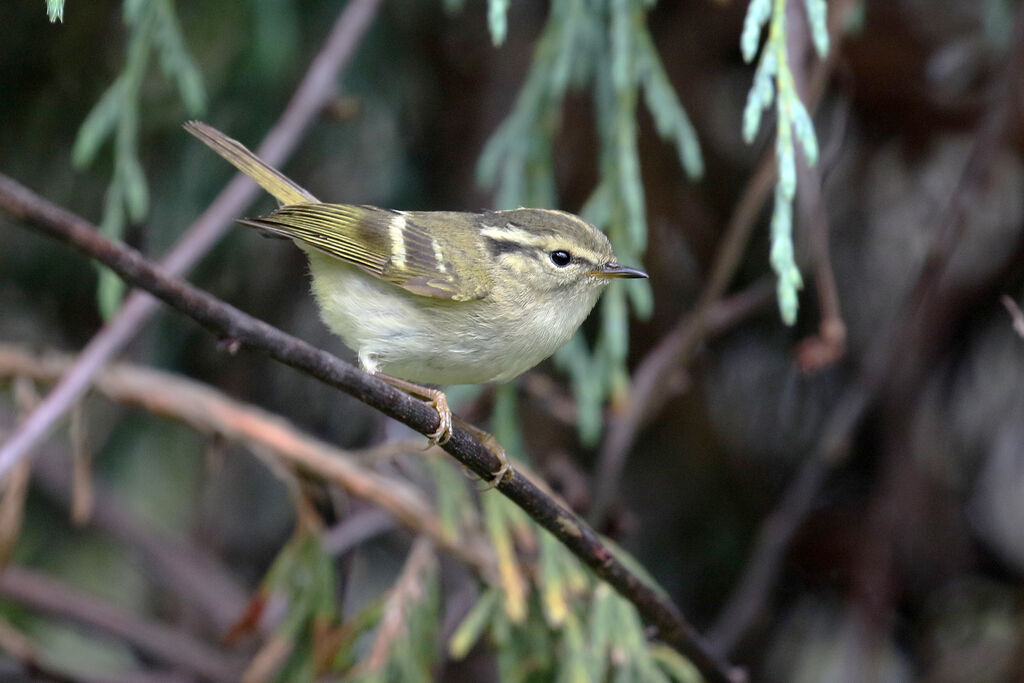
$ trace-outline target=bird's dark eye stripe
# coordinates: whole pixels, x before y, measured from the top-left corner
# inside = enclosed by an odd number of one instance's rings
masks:
[[[571,261],[572,257],[568,251],[559,249],[551,252],[549,255],[552,262],[559,267],[566,267]]]
[[[492,257],[496,258],[503,254],[511,254],[519,252],[523,252],[532,251],[529,247],[520,243],[510,240],[502,240],[491,238],[485,238],[486,245]]]

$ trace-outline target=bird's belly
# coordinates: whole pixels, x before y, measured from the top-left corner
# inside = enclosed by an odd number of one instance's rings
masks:
[[[554,353],[574,332],[579,323],[567,326],[557,318],[553,308],[550,316],[537,309],[524,313],[521,307],[498,315],[494,303],[484,300],[461,302],[422,297],[377,279],[352,266],[314,252],[310,254],[314,293],[319,301],[323,320],[358,356],[365,369],[373,370],[418,383],[441,384],[472,384],[506,381],[519,375]]]

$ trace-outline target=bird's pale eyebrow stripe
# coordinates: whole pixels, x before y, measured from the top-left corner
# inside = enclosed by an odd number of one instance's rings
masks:
[[[500,227],[487,225],[483,226],[480,232],[481,236],[491,240],[498,241],[507,242],[520,245],[522,247],[531,246],[538,247],[543,246],[544,236],[537,233],[525,230],[512,223],[508,223],[505,227]]]
[[[391,252],[390,260],[396,267],[401,268],[405,267],[406,255],[406,250],[404,234],[407,222],[404,214],[396,213],[392,217],[388,225],[388,232],[390,240]]]
[[[568,250],[573,258],[586,263],[597,264],[602,263],[604,258],[600,253],[577,244],[571,248],[567,245],[565,235],[556,230],[526,230],[510,222],[502,226],[483,224],[480,231],[492,256],[496,257],[501,254],[526,253],[536,256],[558,249]],[[578,217],[566,213],[565,216],[586,227],[588,231],[593,230],[590,225]]]

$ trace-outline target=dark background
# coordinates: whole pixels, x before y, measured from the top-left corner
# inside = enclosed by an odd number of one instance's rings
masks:
[[[1024,192],[1020,114],[1024,37],[1014,26],[1018,3],[891,0],[859,3],[835,54],[815,121],[822,153],[818,168],[799,182],[819,180],[825,221],[814,233],[816,202],[796,201],[796,241],[806,284],[797,325],[787,329],[768,298],[707,336],[681,369],[664,406],[646,415],[601,527],[638,558],[702,632],[735,634],[731,658],[751,668],[753,680],[1010,681],[1024,678],[1024,343],[1000,297],[1022,300]],[[483,145],[513,105],[548,9],[542,1],[511,2],[506,45],[491,46],[483,2],[446,14],[438,2],[387,1],[342,82],[344,117],[324,113],[285,169],[321,199],[412,209],[489,208],[491,195],[474,183],[475,164]],[[715,261],[725,229],[771,141],[764,132],[751,147],[741,141],[741,113],[753,72],[737,49],[746,4],[732,0],[663,1],[647,19],[670,78],[698,131],[707,170],[704,179],[691,184],[641,106],[640,149],[650,237],[646,260],[656,301],[651,319],[631,321],[630,365],[640,366],[692,307]],[[152,416],[94,399],[84,409],[95,474],[126,514],[183,537],[222,560],[243,585],[254,586],[295,524],[286,492],[260,464],[232,446],[215,453],[201,436]],[[122,67],[125,35],[118,2],[69,3],[63,24],[48,24],[41,1],[0,6],[0,171],[98,223],[111,167],[109,150],[85,170],[72,169],[69,152],[83,118]],[[335,3],[181,3],[177,7],[184,36],[209,90],[204,120],[254,145],[283,108],[339,8]],[[373,411],[259,355],[222,353],[206,331],[165,311],[130,345],[126,358],[209,382],[234,397],[268,408],[341,447],[365,446],[394,431]],[[95,300],[95,269],[83,257],[25,230],[0,213],[0,342],[39,349],[80,350],[102,323]],[[229,178],[232,171],[179,128],[189,115],[155,66],[142,91],[140,148],[151,196],[150,216],[127,230],[127,240],[155,259],[163,253]],[[262,319],[350,359],[351,355],[319,322],[309,295],[300,251],[235,228],[189,277],[191,281]],[[127,607],[159,604],[160,586],[101,530],[72,528],[59,501],[36,486],[30,496],[15,559]],[[519,409],[532,464],[585,515],[602,472],[597,448],[585,448],[529,387],[530,377],[520,380]],[[585,91],[567,98],[554,160],[562,209],[578,210],[598,178],[592,104]],[[814,341],[823,313],[814,235],[825,234],[845,331],[845,349]],[[763,209],[728,291],[749,294],[768,274],[768,209]],[[779,568],[746,621],[722,613],[747,570],[775,568]],[[73,642],[66,628],[53,627],[36,638],[103,660],[124,655]],[[571,399],[565,378],[547,362],[532,372],[551,377],[559,398]],[[789,526],[781,548],[754,556],[756,543]],[[9,391],[2,403],[4,425],[14,423]],[[66,450],[63,432],[46,450]],[[247,215],[271,208],[265,197]]]

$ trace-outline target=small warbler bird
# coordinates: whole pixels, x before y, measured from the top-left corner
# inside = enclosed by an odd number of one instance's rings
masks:
[[[591,311],[605,286],[614,278],[647,278],[644,272],[618,264],[607,237],[583,219],[562,211],[526,208],[475,213],[431,211],[393,211],[370,206],[323,203],[234,140],[202,122],[188,122],[184,128],[278,199],[281,207],[267,215],[238,222],[291,239],[308,254],[314,292],[324,323],[357,353],[360,368],[430,403],[438,412],[441,426],[429,437],[432,443],[444,444],[451,435],[452,416],[443,392],[420,384],[472,384],[509,381],[550,356],[572,336]],[[494,476],[496,484],[509,470],[507,458],[491,436],[473,428],[497,454],[503,466]]]

